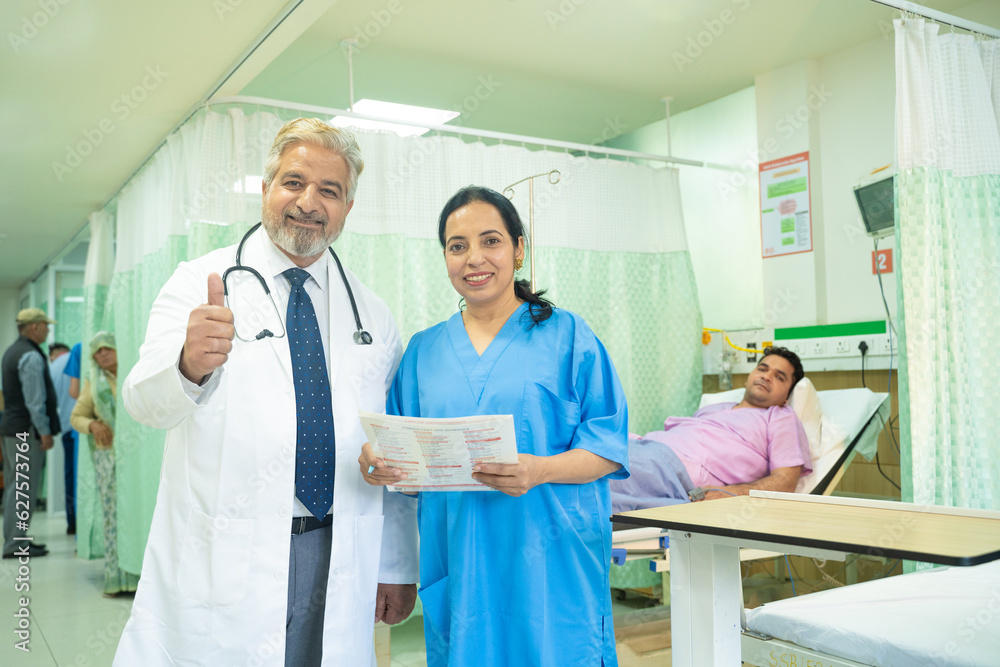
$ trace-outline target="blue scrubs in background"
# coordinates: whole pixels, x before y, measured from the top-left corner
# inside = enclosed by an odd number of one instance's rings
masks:
[[[606,350],[581,317],[555,307],[550,318],[534,326],[524,303],[519,306],[480,358],[468,337],[460,312],[445,322],[413,336],[400,364],[388,401],[388,413],[428,418],[513,413],[518,452],[547,457],[580,447],[623,465],[616,473],[587,484],[541,484],[517,499],[495,491],[420,493],[419,506],[421,596],[428,666],[617,665],[609,583],[611,534],[609,478],[627,478],[627,409],[624,393]]]

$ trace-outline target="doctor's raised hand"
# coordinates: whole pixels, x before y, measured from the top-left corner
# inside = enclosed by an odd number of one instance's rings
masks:
[[[202,384],[211,373],[225,363],[232,348],[232,340],[235,334],[233,312],[224,305],[224,288],[222,279],[218,273],[212,273],[208,275],[207,288],[208,301],[191,311],[187,327],[186,338],[181,355],[179,368],[184,377],[196,384]]]

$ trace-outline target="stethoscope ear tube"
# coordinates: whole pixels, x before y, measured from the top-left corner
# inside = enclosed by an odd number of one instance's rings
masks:
[[[249,237],[263,224],[259,221],[249,229],[242,238],[236,250],[235,265],[227,269],[222,276],[225,297],[229,295],[227,279],[233,271],[246,271],[251,273],[258,281],[271,301],[280,320],[280,314],[265,280],[258,271],[251,267],[243,265],[241,261],[242,250]],[[328,249],[336,264],[349,298],[357,329],[353,335],[354,343],[360,345],[370,345],[374,342],[371,334],[365,330],[361,322],[355,298],[342,265],[339,258],[330,246]],[[256,335],[255,340],[260,340],[267,337],[284,337],[285,333],[283,329],[281,336],[277,336],[267,329],[264,329]]]

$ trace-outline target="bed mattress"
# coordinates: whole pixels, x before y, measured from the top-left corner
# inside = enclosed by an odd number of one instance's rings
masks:
[[[879,667],[912,667],[916,666],[981,667],[1000,665],[1000,561],[972,567],[939,568],[830,590],[766,604],[746,612],[747,629],[753,633],[776,638],[832,655]]]

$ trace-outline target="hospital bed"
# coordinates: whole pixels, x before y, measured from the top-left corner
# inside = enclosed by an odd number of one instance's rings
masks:
[[[865,388],[816,391],[808,377],[802,379],[793,390],[789,403],[801,420],[809,440],[813,472],[800,478],[795,492],[829,495],[836,487],[851,461],[858,453],[870,461],[876,453],[878,435],[890,414],[889,394],[873,392]],[[615,564],[610,573],[610,584],[613,589],[650,590],[664,581],[661,573],[669,571],[669,550],[666,545],[665,531],[655,528],[631,528],[612,532],[612,557]],[[742,399],[744,388],[702,396],[701,407],[720,402],[737,402]],[[741,552],[741,561],[780,556],[774,552],[746,549]]]
[[[1000,560],[971,567],[946,567],[887,578],[819,592],[766,604],[746,611],[746,627],[741,638],[742,660],[753,665],[821,665],[825,667],[909,667],[917,665],[933,665],[939,667],[979,667],[1000,664]]]

